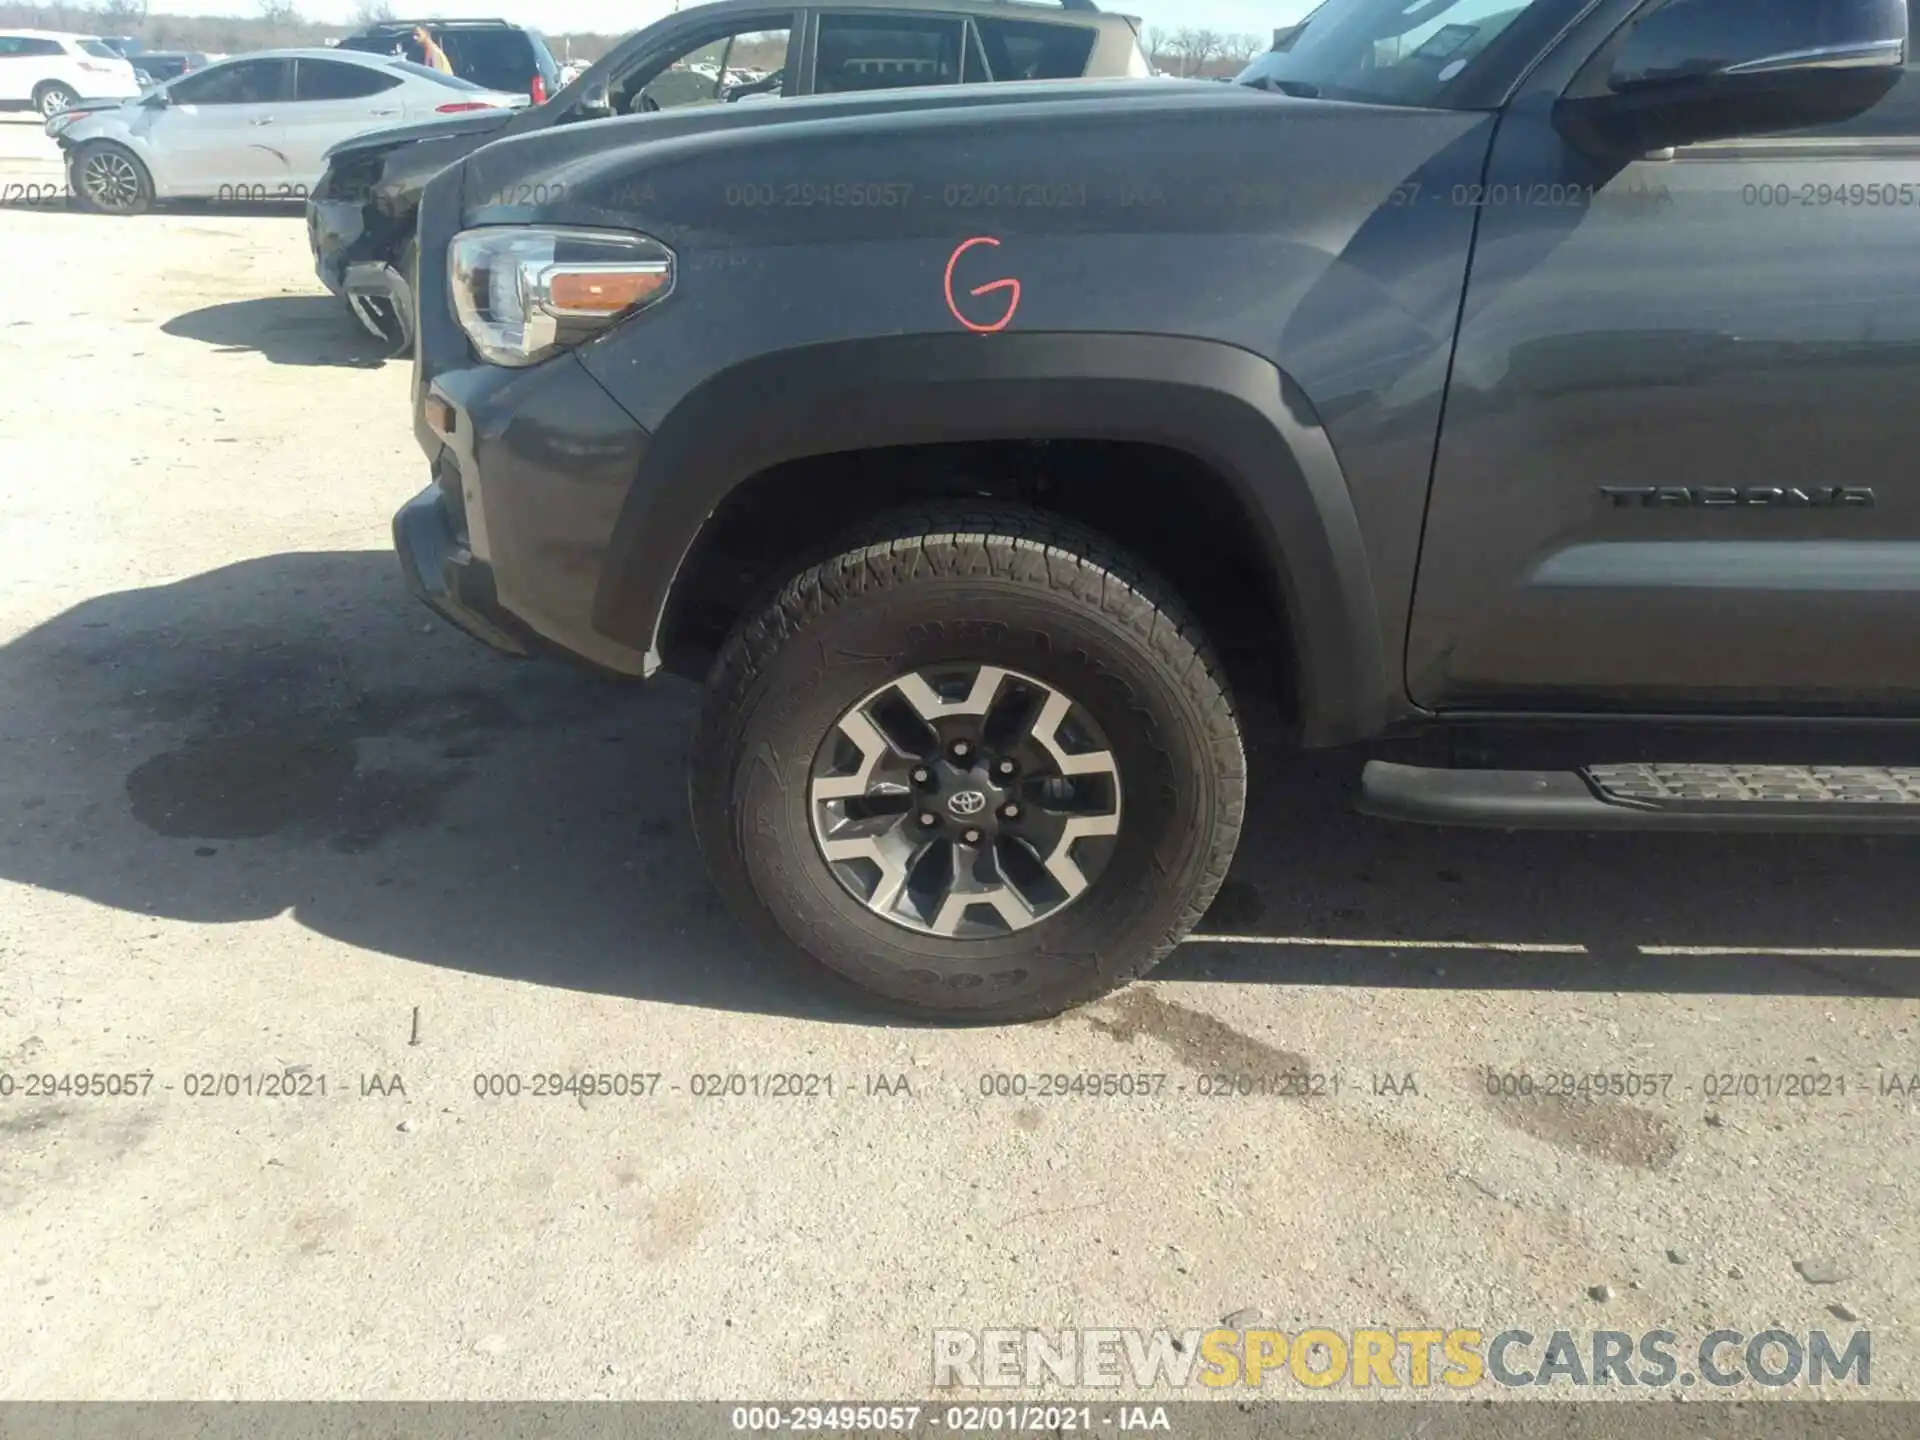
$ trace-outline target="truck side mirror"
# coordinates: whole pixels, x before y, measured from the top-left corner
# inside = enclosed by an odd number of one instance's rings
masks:
[[[585,120],[611,117],[615,114],[607,81],[602,77],[588,84],[573,105],[571,118]]]
[[[1824,126],[1855,117],[1876,105],[1903,76],[1909,46],[1907,0],[1670,0],[1631,25],[1598,54],[1557,105],[1555,123],[1572,141],[1592,150],[1640,155],[1668,147]]]

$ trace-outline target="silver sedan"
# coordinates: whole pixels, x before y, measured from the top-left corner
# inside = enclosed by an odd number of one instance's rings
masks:
[[[328,147],[363,132],[462,111],[526,105],[527,95],[491,90],[397,57],[320,48],[268,51],[238,56],[176,78],[131,101],[80,105],[49,119],[45,128],[66,154],[73,196],[85,208],[120,214],[139,214],[156,201],[196,198],[243,202],[300,201],[321,176]]]

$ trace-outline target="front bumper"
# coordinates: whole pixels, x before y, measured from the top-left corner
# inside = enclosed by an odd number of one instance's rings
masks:
[[[428,486],[398,511],[393,520],[394,543],[408,588],[431,609],[473,637],[506,654],[523,657],[533,653],[522,626],[499,605],[490,567],[474,559],[438,482]]]
[[[395,545],[410,588],[438,614],[497,650],[517,655],[556,650],[601,671],[643,677],[655,668],[646,653],[607,637],[594,624],[594,606],[614,528],[650,437],[569,354],[517,372],[473,363],[418,378],[435,361],[433,334],[423,326],[424,359],[416,363],[415,432],[431,464],[433,483],[394,516]]]
[[[323,177],[318,193],[309,199],[305,215],[316,277],[332,293],[343,299],[362,328],[400,353],[411,347],[414,337],[414,298],[411,285],[397,263],[401,250],[384,231],[370,224],[364,202],[326,198],[327,179]]]
[[[365,261],[348,265],[343,278],[342,292],[354,316],[371,335],[402,351],[411,347],[414,337],[414,299],[410,285],[394,266],[379,261]]]
[[[310,249],[314,258],[315,273],[328,290],[336,295],[345,295],[345,271],[354,258],[350,251],[366,234],[362,205],[351,202],[325,200],[315,197],[308,200],[306,215]]]

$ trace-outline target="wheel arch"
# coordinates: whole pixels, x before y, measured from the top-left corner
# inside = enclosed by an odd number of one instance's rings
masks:
[[[1004,468],[1011,446],[1037,455],[1035,482],[1044,485],[1049,461],[1125,453],[1148,461],[1128,506],[1103,502],[1097,483],[1081,483],[1068,500],[1017,488],[1007,493],[1109,532],[1176,585],[1211,568],[1215,554],[1249,561],[1264,595],[1244,592],[1249,604],[1269,603],[1287,652],[1292,729],[1304,745],[1335,744],[1377,733],[1387,714],[1385,654],[1361,529],[1332,445],[1304,392],[1271,361],[1233,345],[1172,336],[1048,334],[898,336],[808,347],[759,358],[716,374],[677,403],[652,438],[613,532],[595,604],[595,628],[649,653],[650,663],[689,671],[702,650],[690,634],[699,598],[724,590],[741,610],[755,597],[729,587],[727,539],[742,517],[769,499],[841,485],[856,515],[895,486],[902,500],[936,493],[981,495],[981,464]],[[822,557],[808,548],[829,536],[782,530],[795,569]],[[1198,514],[1206,531],[1146,525],[1164,494],[1167,516]],[[1111,527],[1125,507],[1136,535]]]
[[[131,136],[107,133],[66,139],[62,145],[70,185],[77,179],[77,170],[89,149],[110,149],[119,151],[133,161],[146,182],[151,199],[161,199],[160,177],[148,148],[144,143]]]

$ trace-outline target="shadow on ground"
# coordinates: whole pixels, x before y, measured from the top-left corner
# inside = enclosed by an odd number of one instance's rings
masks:
[[[1920,962],[1861,952],[1920,949],[1920,911],[1906,892],[1920,864],[1920,839],[1905,836],[1699,835],[1445,830],[1373,820],[1350,810],[1364,756],[1344,754],[1255,758],[1254,802],[1232,874],[1199,933],[1327,937],[1327,946],[1277,947],[1189,942],[1156,978],[1442,989],[1920,997]],[[1515,954],[1486,943],[1580,947],[1583,953]],[[1467,947],[1395,951],[1375,947],[1398,940]],[[1715,955],[1648,955],[1646,947],[1734,951]]]
[[[549,985],[691,1005],[871,1023],[875,1018],[737,929],[706,882],[687,828],[681,763],[696,693],[681,681],[634,688],[551,663],[501,659],[440,624],[409,598],[384,551],[272,555],[164,586],[90,599],[0,648],[0,876],[130,911],[214,924],[288,912],[314,931],[407,960]],[[1911,884],[1920,847],[1905,839],[1507,835],[1393,827],[1345,809],[1356,757],[1260,761],[1254,817],[1234,877],[1203,928],[1216,932],[1328,936],[1324,949],[1190,944],[1161,975],[1192,980],[1476,988],[1920,995],[1920,966],[1872,959],[1645,958],[1639,945],[1891,948],[1915,944]],[[1571,943],[1588,947],[1581,957],[1357,950],[1340,939]]]
[[[328,294],[258,298],[217,304],[178,315],[161,326],[165,334],[196,340],[229,353],[258,352],[273,364],[296,366],[330,366],[346,368],[377,368],[388,358],[382,344],[358,326],[342,301]]]
[[[264,216],[301,221],[305,212],[304,201],[244,201],[204,199],[187,199],[158,202],[142,216],[127,216],[93,211],[72,197],[63,171],[50,166],[47,179],[10,178],[0,184],[0,210],[92,215],[106,225],[134,226],[153,217],[184,215],[229,218]]]

